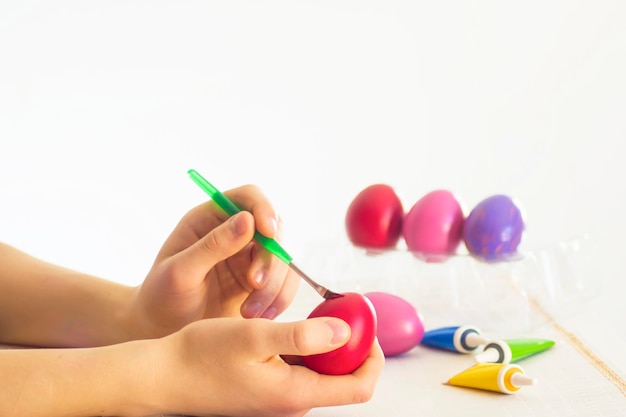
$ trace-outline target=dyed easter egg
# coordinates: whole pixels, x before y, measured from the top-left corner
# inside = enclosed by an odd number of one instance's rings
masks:
[[[351,336],[347,343],[340,347],[329,352],[302,357],[302,363],[307,367],[319,373],[331,375],[338,375],[349,374],[361,366],[369,354],[376,336],[377,328],[377,321],[376,312],[370,300],[360,293],[346,292],[341,297],[325,300],[310,313],[309,318],[325,316],[337,317],[342,319],[351,327]]]
[[[429,261],[437,261],[444,260],[446,256],[455,252],[462,239],[462,235],[464,218],[462,209],[454,194],[446,190],[435,190],[425,195],[416,202],[405,216],[403,223],[402,234],[409,250],[413,251],[415,255],[424,258]]]
[[[350,203],[345,218],[345,226],[348,237],[354,245],[367,248],[386,249],[394,247],[400,239],[404,212],[402,203],[392,187],[386,184],[373,184],[360,191]]]
[[[423,321],[418,313],[417,309],[410,303],[404,299],[396,295],[384,292],[369,292],[364,295],[372,302],[375,309],[378,323],[377,332],[377,338],[385,356],[394,356],[399,355],[408,351],[420,344],[424,334],[424,328]]]
[[[463,239],[469,252],[473,255],[489,261],[494,261],[506,259],[516,253],[525,227],[520,209],[511,198],[505,195],[494,195],[483,200],[473,209],[465,221],[463,232]]]

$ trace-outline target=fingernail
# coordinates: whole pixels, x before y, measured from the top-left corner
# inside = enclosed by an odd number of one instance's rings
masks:
[[[243,218],[240,214],[236,214],[230,218],[230,225],[232,232],[234,236],[239,236],[245,233],[246,229],[246,224]]]
[[[260,286],[262,287],[265,284],[267,275],[265,270],[263,269],[259,269],[255,274],[253,278],[256,283]]]
[[[268,320],[273,320],[277,315],[277,310],[275,307],[271,306],[265,310],[261,316],[263,318],[270,319]]]
[[[268,219],[268,221],[267,222],[271,231],[273,237],[277,232],[277,230],[278,228],[276,219],[272,217],[273,218]]]
[[[260,315],[262,311],[263,307],[261,303],[257,302],[253,302],[253,303],[246,304],[244,308],[246,313],[245,316],[249,318],[258,318]]]
[[[341,321],[337,320],[327,320],[326,323],[330,331],[330,344],[333,345],[340,344],[348,338],[350,334],[350,330],[347,324]]]

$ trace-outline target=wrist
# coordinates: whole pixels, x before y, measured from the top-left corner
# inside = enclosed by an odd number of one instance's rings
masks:
[[[164,380],[159,374],[161,363],[166,359],[157,340],[145,340],[94,348],[59,349],[19,349],[2,351],[0,355],[0,373],[5,384],[0,392],[0,415],[20,415],[38,417],[57,415],[69,416],[106,415],[142,416],[151,415],[162,410],[161,404],[156,403],[163,397],[160,386],[168,386],[157,383]]]
[[[153,303],[155,303],[154,298],[146,294],[142,286],[132,288],[125,307],[119,313],[119,319],[125,329],[129,340],[157,339],[167,335],[169,333],[164,331],[158,323],[154,321],[153,317],[155,313],[150,313],[155,309]]]
[[[105,415],[144,416],[162,412],[166,408],[162,401],[168,397],[161,392],[166,385],[161,371],[163,364],[168,360],[161,339],[151,339],[149,340],[138,340],[106,347],[104,366],[108,368],[112,377],[102,398],[110,398],[103,406],[116,405]],[[107,371],[103,368],[102,373]]]

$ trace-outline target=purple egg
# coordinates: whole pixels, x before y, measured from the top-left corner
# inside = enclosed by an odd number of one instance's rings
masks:
[[[471,254],[489,261],[503,260],[516,254],[524,229],[524,224],[521,211],[510,197],[503,195],[494,195],[480,202],[471,212],[464,223],[463,238],[467,248]]]

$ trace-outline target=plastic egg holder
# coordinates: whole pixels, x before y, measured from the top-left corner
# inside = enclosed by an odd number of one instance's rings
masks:
[[[522,234],[524,230],[523,209],[514,199],[502,194],[492,195],[479,202],[465,218],[451,192],[439,190],[424,195],[403,215],[401,239],[390,239],[398,236],[397,219],[399,208],[398,198],[389,186],[377,186],[365,188],[352,202],[346,214],[346,235],[334,242],[325,242],[307,251],[306,268],[338,291],[356,291],[362,293],[380,291],[399,295],[414,305],[422,315],[427,329],[470,321],[486,331],[503,332],[523,332],[546,324],[562,315],[579,311],[581,304],[593,298],[599,290],[598,280],[587,279],[594,275],[585,273],[591,255],[589,238],[584,236],[556,243],[550,246],[529,250],[523,250]],[[370,249],[359,246],[370,240],[362,233],[366,231],[379,238],[373,240],[379,248]],[[407,239],[406,232],[424,234]],[[430,247],[429,252],[415,251],[417,247]],[[463,223],[460,237],[458,227],[459,217]]]
[[[583,304],[595,297],[599,290],[599,282],[588,272],[593,255],[591,240],[588,236],[580,236],[537,249],[525,250],[521,247],[514,253],[490,261],[462,252],[438,257],[412,252],[404,247],[382,250],[369,250],[355,246],[344,238],[312,245],[303,261],[314,276],[323,277],[326,284],[340,291],[356,291],[360,292],[383,291],[399,295],[414,305],[422,314],[426,327],[430,328],[464,322],[474,323],[484,331],[497,332],[522,332],[537,329],[564,315],[575,314]]]

